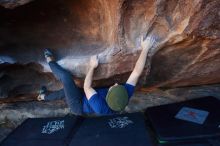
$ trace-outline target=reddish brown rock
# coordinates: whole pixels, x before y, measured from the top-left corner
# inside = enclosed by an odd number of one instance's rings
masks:
[[[120,82],[126,81],[127,77],[133,68],[140,52],[139,40],[141,35],[155,35],[160,45],[157,49],[151,50],[149,54],[145,72],[143,74],[143,79],[139,82],[150,87],[174,87],[220,83],[220,20],[220,0],[162,0],[158,1],[154,0],[101,0],[84,0],[80,1],[64,0],[38,0],[13,9],[0,8],[0,56],[1,62],[5,61],[23,63],[35,62],[41,64],[46,71],[50,71],[43,56],[43,48],[48,47],[52,48],[56,54],[60,64],[71,71],[74,75],[80,78],[84,78],[88,64],[88,60],[91,55],[98,54],[100,59],[100,64],[98,69],[95,74],[96,85],[109,85],[115,81]],[[147,73],[150,69],[150,74]],[[151,63],[151,70],[149,67]]]

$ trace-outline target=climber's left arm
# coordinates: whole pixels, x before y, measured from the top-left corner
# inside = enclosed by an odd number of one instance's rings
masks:
[[[141,44],[142,50],[140,55],[133,70],[126,83],[131,85],[136,86],[137,83],[139,78],[142,73],[144,69],[145,64],[148,52],[149,51],[152,46],[153,48],[154,42],[155,44],[155,39],[151,36],[149,37],[147,37],[144,41],[142,36],[141,38]]]

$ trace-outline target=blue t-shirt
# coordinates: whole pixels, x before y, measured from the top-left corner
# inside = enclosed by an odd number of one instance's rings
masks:
[[[86,114],[96,114],[105,115],[117,113],[115,111],[111,110],[107,103],[105,99],[108,92],[109,88],[98,88],[96,89],[95,89],[97,93],[95,94],[88,100],[84,94],[83,99],[83,112]],[[129,100],[130,98],[134,92],[134,86],[126,83],[126,84],[123,85],[127,91]]]

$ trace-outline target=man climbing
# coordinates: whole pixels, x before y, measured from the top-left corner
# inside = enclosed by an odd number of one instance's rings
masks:
[[[46,94],[46,89],[42,89],[38,97],[38,100],[49,100],[60,99],[65,97],[65,99],[71,111],[75,114],[79,115],[86,114],[90,114],[105,115],[117,113],[124,110],[126,106],[134,91],[134,89],[143,70],[145,65],[147,55],[149,50],[154,47],[155,43],[155,39],[152,37],[147,37],[144,41],[142,36],[141,41],[141,45],[142,49],[141,53],[131,74],[126,83],[122,85],[118,85],[117,83],[112,86],[108,88],[100,88],[96,89],[92,88],[92,79],[94,71],[98,66],[98,56],[92,56],[90,60],[90,67],[87,74],[85,79],[83,88],[84,92],[81,91],[76,85],[72,79],[72,75],[68,71],[64,69],[56,63],[53,55],[50,50],[46,49],[44,53],[47,61],[50,67],[56,78],[57,78],[61,81],[63,85],[63,89],[53,92],[50,94]]]

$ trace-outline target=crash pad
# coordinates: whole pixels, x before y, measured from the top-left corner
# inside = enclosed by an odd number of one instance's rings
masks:
[[[145,124],[145,117],[143,113],[133,113],[129,114],[121,114],[108,116],[94,117],[86,117],[70,115],[64,117],[52,118],[30,118],[25,121],[17,128],[2,142],[1,146],[63,146],[104,146],[118,146],[124,145],[129,146],[138,145],[143,146],[141,145],[151,146],[151,142],[149,138],[148,131]]]
[[[182,102],[164,105],[153,107],[151,107],[146,110],[146,114],[148,117],[152,127],[154,129],[157,139],[162,143],[180,141],[182,141],[209,138],[220,136],[220,100],[214,97],[202,97],[200,98],[194,99]]]

